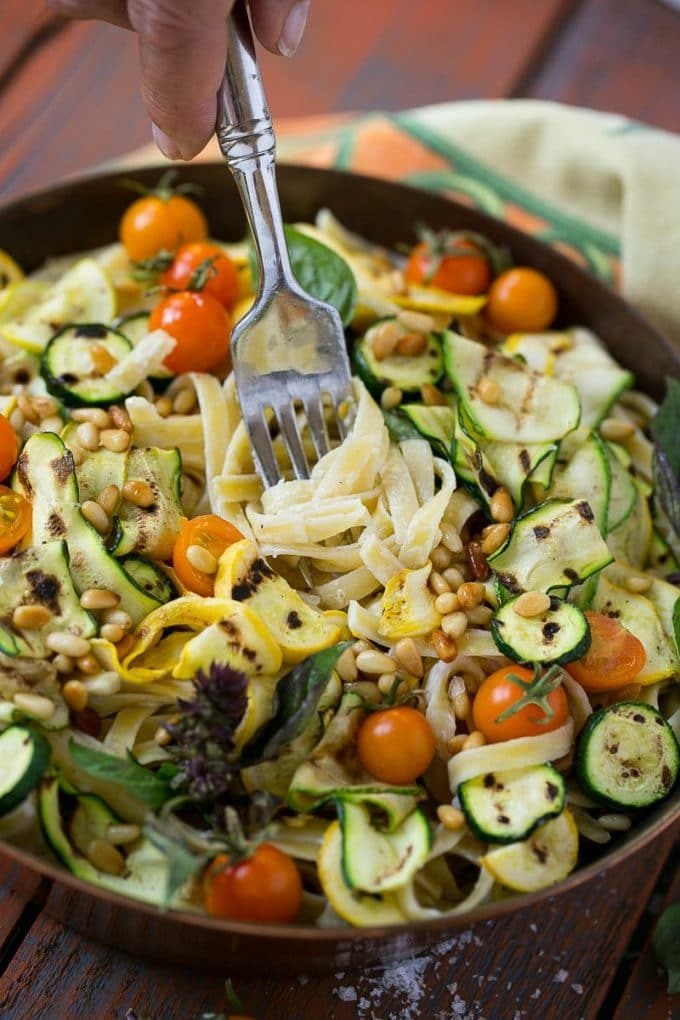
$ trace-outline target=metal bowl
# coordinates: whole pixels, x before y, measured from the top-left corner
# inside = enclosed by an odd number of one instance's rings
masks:
[[[46,894],[46,910],[54,917],[89,936],[132,953],[206,969],[258,974],[320,973],[383,964],[419,954],[443,942],[456,930],[540,903],[555,896],[579,895],[584,884],[639,853],[650,852],[652,841],[673,826],[680,832],[680,791],[638,821],[632,830],[558,885],[534,894],[505,898],[464,915],[435,922],[419,922],[393,928],[320,930],[310,926],[276,926],[219,921],[194,914],[160,910],[94,887],[78,879],[58,865],[1,843],[2,854],[16,862],[9,879],[19,890],[28,888],[36,871],[53,882]],[[396,184],[335,171],[280,166],[278,177],[284,216],[288,221],[311,220],[320,207],[329,207],[345,226],[388,247],[414,240],[414,224],[477,231],[510,248],[516,261],[543,270],[556,284],[560,297],[560,322],[587,325],[603,338],[618,361],[635,372],[638,387],[661,398],[666,378],[680,375],[680,357],[662,335],[614,292],[549,247],[498,220],[449,200]],[[0,210],[0,247],[8,251],[27,269],[37,268],[47,257],[108,244],[116,237],[119,218],[131,199],[124,185],[127,174],[115,173],[73,181],[22,199]],[[229,173],[222,164],[193,165],[179,173],[202,187],[201,203],[208,215],[213,236],[235,241],[245,235],[245,220]],[[134,172],[134,179],[152,186],[161,174],[157,167]]]

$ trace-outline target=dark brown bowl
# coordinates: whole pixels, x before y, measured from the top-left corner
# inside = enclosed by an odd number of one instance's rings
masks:
[[[664,831],[674,826],[680,833],[680,790],[674,797],[640,819],[632,831],[614,841],[613,847],[563,881],[559,886],[480,907],[466,915],[433,923],[414,923],[396,928],[319,930],[310,926],[282,926],[229,923],[175,911],[168,912],[89,886],[56,865],[2,843],[2,853],[17,862],[10,881],[25,886],[29,872],[38,872],[52,881],[45,908],[59,920],[97,939],[135,954],[230,973],[280,974],[325,972],[383,964],[416,955],[444,941],[456,930],[539,903],[557,895],[577,895],[586,882],[642,852]],[[553,250],[500,221],[448,200],[392,183],[331,171],[282,166],[279,170],[279,187],[286,220],[311,220],[320,207],[328,206],[347,227],[388,246],[414,240],[414,223],[478,231],[511,249],[516,261],[542,269],[559,287],[561,321],[590,326],[608,345],[619,362],[635,372],[638,386],[656,397],[662,396],[666,378],[680,376],[680,358],[667,340],[611,290]],[[20,200],[0,210],[0,247],[12,253],[25,268],[36,268],[46,257],[106,244],[116,237],[117,223],[131,196],[122,185],[128,174],[117,173],[74,181]],[[230,175],[221,164],[204,164],[180,172],[204,188],[202,200],[215,236],[232,241],[244,236],[245,222]],[[149,185],[159,179],[159,167],[134,172],[135,179]]]

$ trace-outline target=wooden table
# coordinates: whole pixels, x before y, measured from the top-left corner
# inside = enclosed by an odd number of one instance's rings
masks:
[[[356,109],[394,109],[457,98],[538,97],[617,111],[670,130],[680,130],[680,16],[654,0],[434,0],[344,0],[343,4],[314,0],[308,34],[294,65],[273,57],[265,58],[265,75],[274,115],[278,117]],[[617,873],[589,883],[577,897],[554,896],[547,906],[458,934],[428,960],[412,961],[383,973],[342,974],[285,981],[235,979],[247,1011],[267,1020],[317,1020],[354,1018],[513,1020],[592,1018],[668,1020],[680,1016],[680,998],[669,999],[649,945],[653,926],[663,904],[680,900],[680,826]],[[3,200],[117,156],[150,140],[148,125],[139,100],[136,50],[133,38],[98,23],[65,24],[43,9],[37,0],[3,0],[0,47],[0,196]],[[2,1020],[123,1019],[128,1008],[154,1020],[185,1020],[226,1008],[222,975],[200,975],[147,963],[89,941],[53,921],[43,909],[50,884],[0,860],[0,1016]]]

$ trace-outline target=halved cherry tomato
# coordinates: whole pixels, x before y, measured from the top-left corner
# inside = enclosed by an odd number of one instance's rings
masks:
[[[429,766],[435,754],[435,738],[426,717],[416,709],[409,706],[396,706],[370,713],[362,723],[357,736],[357,753],[362,766],[373,776],[383,782],[398,785],[412,784]]]
[[[188,589],[206,597],[212,596],[214,591],[214,576],[195,568],[186,556],[190,546],[200,546],[218,560],[226,548],[244,537],[234,526],[216,515],[208,514],[186,521],[175,542],[172,557],[173,567],[181,583]]]
[[[591,636],[591,643],[585,655],[564,667],[568,673],[589,692],[597,692],[615,690],[627,685],[640,673],[646,663],[646,651],[641,641],[629,631],[616,619],[597,612],[587,611],[585,615],[589,624]]]
[[[208,372],[227,362],[230,348],[231,318],[225,309],[214,297],[199,291],[182,291],[165,296],[153,309],[149,321],[149,330],[162,329],[175,338],[176,346],[163,362],[172,372],[181,373],[192,371]]]
[[[159,278],[162,286],[175,290],[196,289],[215,298],[230,311],[238,298],[239,290],[239,280],[236,266],[229,256],[217,245],[205,242],[194,242],[187,244],[183,244],[177,251],[172,262]],[[194,283],[196,276],[204,274],[205,281],[202,286]]]
[[[539,332],[548,328],[552,323],[556,315],[558,306],[558,297],[554,284],[542,273],[529,267],[516,267],[504,271],[494,280],[490,288],[485,313],[490,324],[496,329],[504,333],[523,332]]]
[[[500,716],[524,697],[526,691],[511,678],[515,677],[528,684],[534,679],[534,672],[524,667],[512,665],[503,667],[488,676],[480,686],[474,698],[472,709],[475,728],[481,732],[489,744],[521,737],[537,735],[557,729],[566,723],[568,715],[567,698],[562,687],[558,686],[546,695],[546,702],[552,712],[550,717],[539,704],[526,704],[502,721],[498,721]]]
[[[119,228],[119,237],[130,259],[135,261],[153,258],[160,250],[175,251],[184,243],[204,240],[208,235],[208,224],[203,212],[193,200],[183,195],[162,190],[157,194],[145,195],[132,202],[123,215]]]
[[[254,851],[252,855],[234,864],[230,863],[228,855],[220,854],[212,861],[203,878],[204,909],[212,916],[237,920],[282,923],[292,921],[299,911],[302,899],[302,881],[297,867],[289,856],[270,844],[262,843]]]
[[[432,244],[425,241],[418,244],[412,249],[405,270],[406,280],[413,283],[429,285],[461,295],[476,295],[487,291],[491,277],[491,270],[488,260],[470,240],[456,239],[454,243],[457,248],[470,248],[470,254],[446,254],[446,247],[440,254]]]
[[[31,505],[24,496],[5,486],[0,486],[0,554],[4,554],[16,546],[23,537],[29,532],[32,521]]]
[[[17,460],[18,454],[18,442],[16,434],[9,421],[4,416],[0,414],[0,480],[4,480],[9,474]]]

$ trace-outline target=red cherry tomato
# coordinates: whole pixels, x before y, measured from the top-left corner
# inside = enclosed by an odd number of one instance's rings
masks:
[[[302,881],[296,865],[290,857],[271,844],[263,843],[256,848],[251,856],[232,865],[227,854],[219,854],[209,866],[203,878],[204,909],[212,916],[237,920],[282,923],[292,921],[299,911],[302,899]]]
[[[600,613],[588,611],[585,614],[589,624],[591,636],[591,644],[583,657],[568,664],[565,668],[570,675],[583,686],[585,690],[592,693],[619,689],[634,680],[644,667],[646,660],[646,652],[642,642],[615,619]]]
[[[476,247],[472,241],[459,239],[451,242],[458,248],[470,248],[470,254],[453,254],[439,253],[432,244],[425,241],[415,246],[410,253],[405,272],[407,281],[417,284],[424,284],[462,295],[475,295],[483,293],[487,290],[491,277],[491,270],[487,258]]]
[[[195,242],[182,245],[177,251],[172,262],[160,277],[161,285],[173,290],[197,289],[213,297],[230,311],[239,295],[239,283],[238,272],[235,264],[218,245],[204,242]],[[205,279],[203,286],[196,286],[193,281],[199,272],[203,272]]]
[[[567,698],[562,687],[558,686],[547,695],[547,702],[553,714],[549,718],[541,706],[534,704],[525,705],[502,721],[498,721],[500,716],[524,696],[525,690],[511,678],[516,677],[525,682],[531,682],[534,676],[532,671],[521,666],[512,665],[502,667],[486,678],[476,693],[473,703],[473,720],[476,729],[482,732],[487,742],[492,743],[521,737],[537,735],[557,729],[566,723],[568,715]]]

